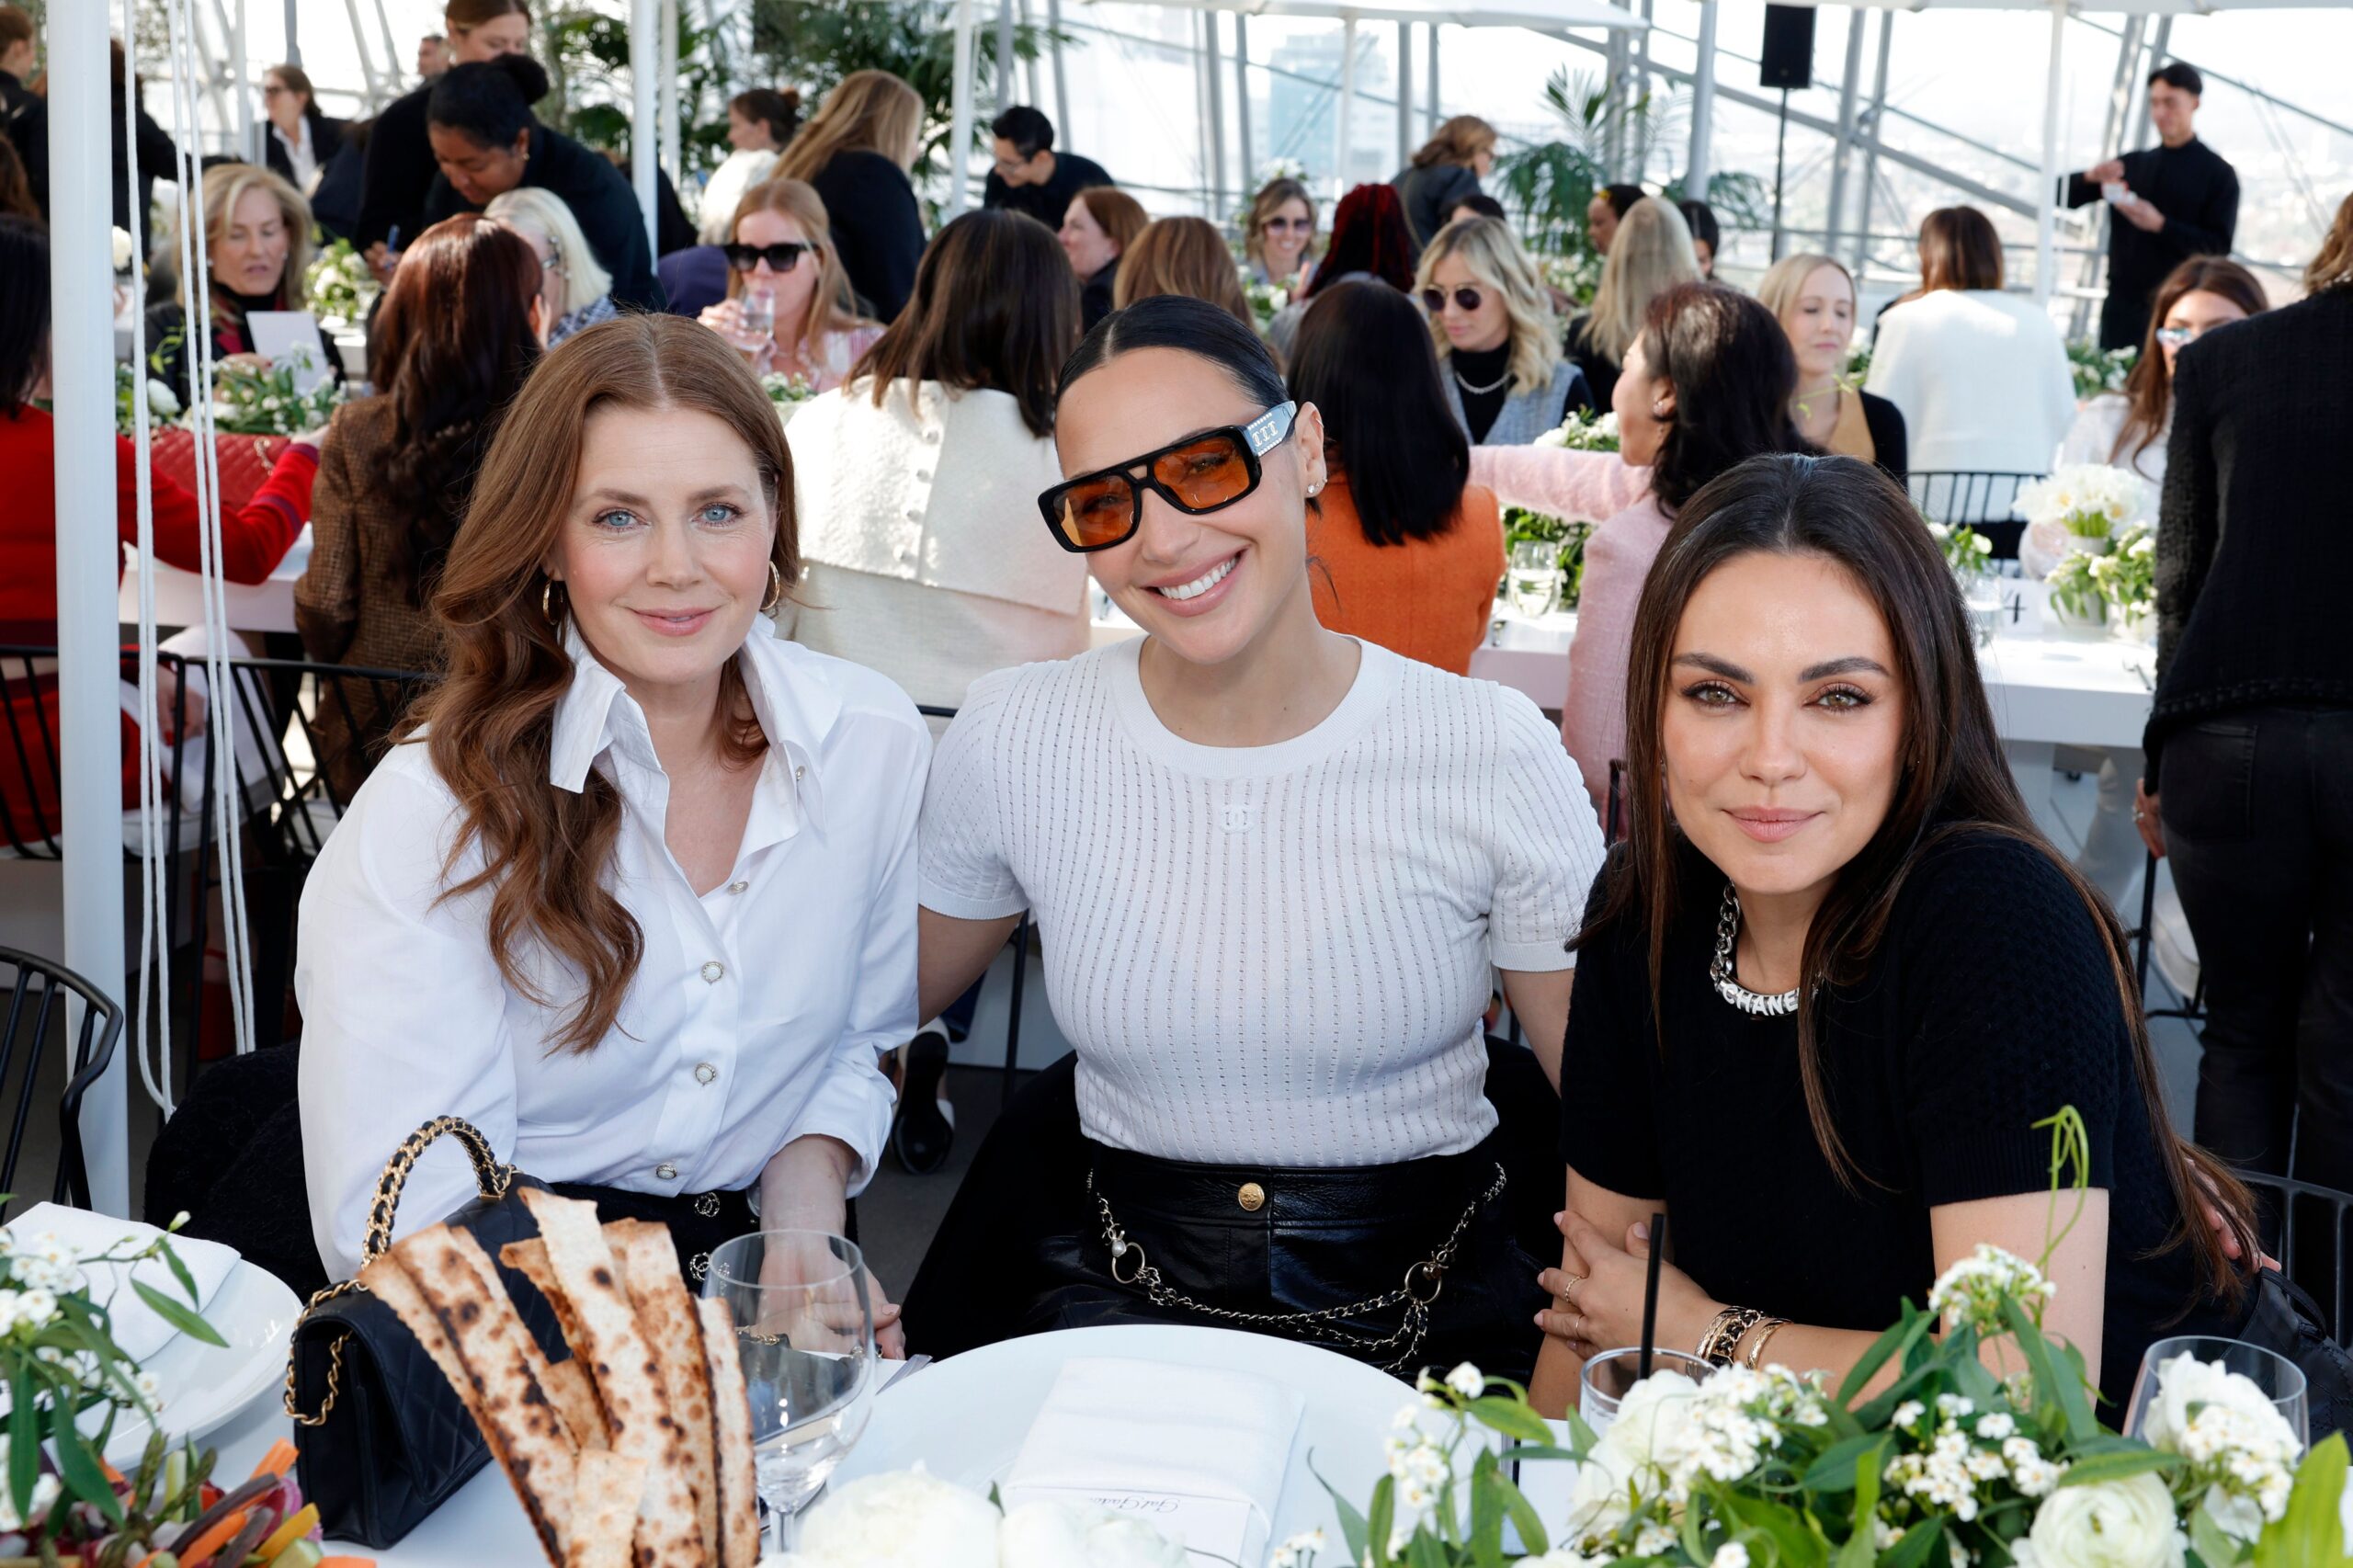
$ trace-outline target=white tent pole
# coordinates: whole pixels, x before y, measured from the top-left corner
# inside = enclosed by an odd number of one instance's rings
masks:
[[[1058,128],[1069,127],[1070,121],[1070,104],[1062,40],[1062,17],[1060,0],[1046,0],[1047,25],[1053,37],[1051,49],[1055,109],[1054,119]]]
[[[286,62],[300,67],[301,63],[297,0],[283,0],[283,28],[286,43],[284,58]]]
[[[118,586],[120,556],[117,528],[111,230],[109,14],[105,5],[83,3],[49,7],[51,251],[56,516],[104,524],[56,531],[62,824],[64,962],[108,995],[123,1000],[125,980]],[[82,1125],[94,1205],[102,1213],[128,1214],[127,1059],[143,1038],[142,1020],[128,1028],[103,1077],[83,1102]]]
[[[1401,169],[1407,165],[1415,147],[1412,131],[1413,112],[1412,27],[1410,22],[1400,20],[1397,24],[1396,164]]]
[[[1434,137],[1442,118],[1440,105],[1440,60],[1439,55],[1440,22],[1428,22],[1426,39],[1425,139]]]
[[[999,0],[994,39],[995,89],[994,107],[998,113],[1014,103],[1016,57],[1014,40],[1013,0]],[[1059,141],[1068,132],[1057,126]]]
[[[1853,273],[1859,286],[1868,259],[1873,200],[1878,166],[1879,141],[1884,117],[1892,48],[1893,8],[1881,11],[1873,94],[1870,114],[1870,133],[1865,144],[1854,248]]]
[[[970,169],[969,165],[973,123],[973,105],[974,22],[972,0],[957,0],[954,12],[951,97],[951,122],[949,150],[949,195],[944,216],[951,219],[962,213],[969,205]]]
[[[1241,175],[1248,194],[1255,197],[1257,172],[1254,153],[1250,107],[1249,49],[1245,13],[1236,10],[1233,65],[1237,115],[1238,144]]]
[[[1715,98],[1716,38],[1719,0],[1701,0],[1697,37],[1689,132],[1690,141],[1683,184],[1686,199],[1706,200],[1711,171],[1712,115]]]
[[[369,113],[372,115],[381,109],[388,96],[373,60],[358,6],[358,0],[345,0],[351,35],[367,88]],[[391,96],[398,96],[401,79],[396,60],[391,63]]]
[[[646,230],[650,248],[657,243],[657,177],[659,141],[656,109],[659,72],[657,0],[631,0],[629,30],[630,66],[631,81],[631,142],[632,184]]]
[[[1202,13],[1206,50],[1199,63],[1205,80],[1209,133],[1210,172],[1209,184],[1212,192],[1211,222],[1222,222],[1229,210],[1226,172],[1223,96],[1220,11],[1209,8]],[[1245,182],[1249,174],[1245,168],[1242,177]]]
[[[1344,19],[1342,67],[1335,126],[1334,194],[1336,200],[1348,189],[1347,180],[1350,121],[1352,117],[1356,89],[1357,17],[1350,13]]]
[[[2046,86],[2040,184],[2037,200],[2036,266],[2033,297],[2038,303],[2047,304],[2052,295],[2053,282],[2061,104],[2063,86],[2063,40],[2068,14],[2067,0],[2052,0],[2052,24]]]
[[[246,0],[235,0],[230,33],[230,67],[228,75],[235,104],[237,146],[243,157],[259,162],[264,155],[256,140],[253,109],[253,85],[248,76],[250,54],[247,7]]]
[[[662,162],[676,187],[684,187],[685,172],[682,162],[682,128],[679,78],[680,0],[660,0],[660,120]]]
[[[401,51],[392,31],[383,0],[373,0],[373,6],[385,52],[387,76],[395,90],[392,96],[399,96],[398,90],[405,81],[401,66]]]
[[[1843,225],[1848,171],[1856,133],[1857,108],[1863,62],[1864,28],[1867,12],[1859,7],[1849,7],[1846,13],[1847,31],[1839,104],[1838,133],[1834,151],[1825,227],[1824,251],[1836,253]]]
[[[1040,104],[1043,97],[1039,59],[1034,50],[1024,62],[1025,101],[1033,106]],[[1018,22],[1025,30],[1034,27],[1031,0],[1019,0]]]
[[[2150,44],[2150,51],[2145,66],[2135,73],[2143,76],[2162,67],[2168,61],[2170,31],[2173,18],[2169,13],[2158,17]],[[2137,100],[2127,115],[2127,123],[2130,128],[2125,145],[2137,152],[2147,147],[2153,128],[2143,103]],[[2135,90],[2140,90],[2140,83],[2134,83]]]

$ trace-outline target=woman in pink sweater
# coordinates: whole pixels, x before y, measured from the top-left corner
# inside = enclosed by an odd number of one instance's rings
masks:
[[[1761,453],[1810,451],[1788,415],[1797,371],[1787,336],[1773,315],[1752,298],[1719,284],[1689,284],[1671,289],[1654,301],[1643,330],[1628,353],[1612,397],[1621,441],[1619,454],[1528,446],[1473,448],[1471,480],[1492,489],[1503,504],[1573,519],[1601,520],[1586,543],[1577,630],[1570,649],[1570,676],[1562,733],[1606,827],[1610,765],[1624,755],[1626,674],[1632,623],[1644,582],[1679,507],[1702,486],[1743,460]]]

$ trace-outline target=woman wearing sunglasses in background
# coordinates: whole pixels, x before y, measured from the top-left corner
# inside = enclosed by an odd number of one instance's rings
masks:
[[[751,187],[737,205],[724,248],[729,267],[728,298],[701,311],[699,320],[751,355],[754,374],[779,373],[801,379],[819,393],[841,385],[858,358],[881,336],[882,327],[856,315],[846,274],[832,245],[826,210],[814,188],[800,180],[776,179]]]
[[[1428,315],[1448,401],[1473,445],[1524,445],[1561,425],[1568,412],[1591,407],[1591,397],[1579,369],[1562,356],[1562,332],[1540,274],[1506,222],[1489,217],[1459,221],[1439,232],[1422,254],[1415,283],[1419,298]]]
[[[1245,266],[1251,281],[1259,285],[1302,292],[1313,279],[1315,263],[1310,254],[1315,235],[1317,206],[1304,182],[1283,176],[1263,186],[1253,202],[1245,234]]]
[[[1574,959],[1564,949],[1602,849],[1574,768],[1537,707],[1512,690],[1455,676],[1320,627],[1311,594],[1307,523],[1327,476],[1321,414],[1290,401],[1272,357],[1249,328],[1206,302],[1169,295],[1143,301],[1098,325],[1063,370],[1055,440],[1065,480],[1044,492],[1032,525],[1083,559],[1144,636],[976,681],[937,752],[920,838],[922,1006],[934,1011],[979,977],[1026,909],[1040,929],[1048,990],[1076,1061],[1025,1088],[982,1148],[914,1294],[933,1354],[1020,1333],[1121,1320],[1211,1324],[1298,1338],[1404,1371],[1463,1360],[1515,1376],[1532,1366],[1536,1291],[1506,1207],[1524,1193],[1499,1120],[1540,1119],[1556,1103],[1544,1080],[1565,1025]],[[1502,1047],[1495,1072],[1516,1075],[1492,1103],[1482,1025],[1495,967],[1539,1052]],[[1546,1222],[1553,1198],[1540,1157],[1528,1184]]]

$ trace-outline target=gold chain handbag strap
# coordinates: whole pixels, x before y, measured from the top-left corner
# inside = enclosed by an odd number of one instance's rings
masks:
[[[499,1163],[485,1135],[461,1118],[443,1115],[426,1123],[401,1142],[379,1176],[364,1235],[362,1266],[372,1262],[389,1251],[402,1193],[416,1163],[427,1148],[445,1135],[458,1139],[474,1165],[479,1195],[493,1202],[506,1197],[516,1173],[515,1166]],[[344,1353],[348,1333],[335,1340],[330,1351],[325,1398],[315,1415],[304,1415],[296,1399],[295,1349],[290,1348],[283,1399],[284,1411],[299,1426],[324,1426],[339,1396]],[[366,1290],[356,1277],[329,1286],[312,1297],[297,1327],[323,1304],[346,1294]]]

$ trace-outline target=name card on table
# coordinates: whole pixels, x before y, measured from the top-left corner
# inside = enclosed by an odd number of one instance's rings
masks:
[[[1061,1502],[1104,1509],[1149,1523],[1163,1535],[1182,1544],[1196,1563],[1235,1563],[1254,1561],[1246,1553],[1252,1542],[1253,1506],[1239,1500],[1141,1492],[1033,1485],[1010,1487],[1005,1496],[1009,1507],[1035,1502]]]
[[[316,317],[308,311],[251,312],[246,318],[254,351],[271,360],[273,367],[291,369],[297,391],[308,392],[331,377],[331,367],[326,363]]]

